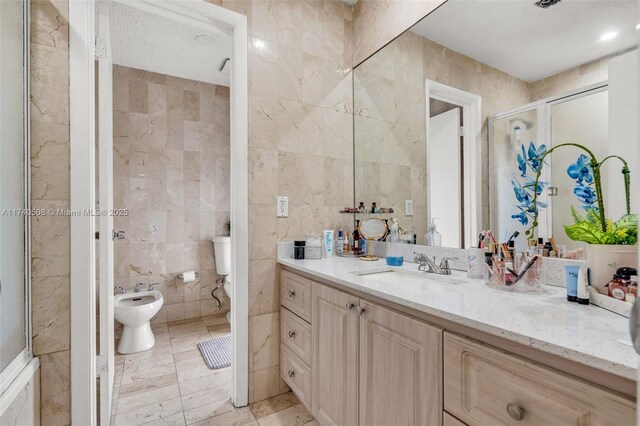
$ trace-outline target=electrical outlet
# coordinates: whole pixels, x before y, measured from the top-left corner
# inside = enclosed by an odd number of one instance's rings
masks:
[[[408,216],[413,216],[413,201],[411,200],[405,200],[405,215]]]
[[[276,216],[279,217],[284,217],[282,218],[288,217],[288,197],[284,196],[278,196],[277,199],[277,209]]]

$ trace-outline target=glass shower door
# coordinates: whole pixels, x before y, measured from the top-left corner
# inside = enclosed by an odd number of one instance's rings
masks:
[[[28,294],[26,263],[28,248],[27,241],[26,210],[28,205],[26,200],[27,188],[25,159],[26,155],[26,79],[25,42],[26,2],[19,0],[2,0],[0,4],[0,93],[0,353],[0,394],[7,382],[29,356],[27,308]]]

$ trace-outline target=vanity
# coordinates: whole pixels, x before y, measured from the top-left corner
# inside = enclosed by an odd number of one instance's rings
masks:
[[[460,273],[445,277],[415,272],[417,264],[409,263],[393,270],[380,261],[368,262],[334,257],[321,260],[280,259],[281,329],[281,377],[321,425],[443,425],[447,426],[517,424],[546,425],[635,425],[635,379],[637,358],[632,348],[625,344],[627,319],[594,306],[584,307],[566,302],[563,289],[551,287],[542,295],[519,294],[493,289]]]

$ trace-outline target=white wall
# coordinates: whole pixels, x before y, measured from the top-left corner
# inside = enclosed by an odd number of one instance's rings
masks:
[[[609,66],[609,154],[621,155],[629,164],[631,172],[631,208],[632,212],[638,213],[638,189],[637,185],[639,172],[638,165],[638,95],[638,50],[624,54],[611,60]],[[605,169],[609,177],[608,181],[607,200],[607,216],[615,220],[625,213],[625,200],[620,163],[610,163]]]

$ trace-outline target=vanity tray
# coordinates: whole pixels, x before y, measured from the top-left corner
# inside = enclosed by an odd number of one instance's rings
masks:
[[[349,254],[335,254],[339,257],[352,258],[359,258],[365,256],[365,254],[356,254],[358,255],[351,253],[353,252],[349,252]]]

